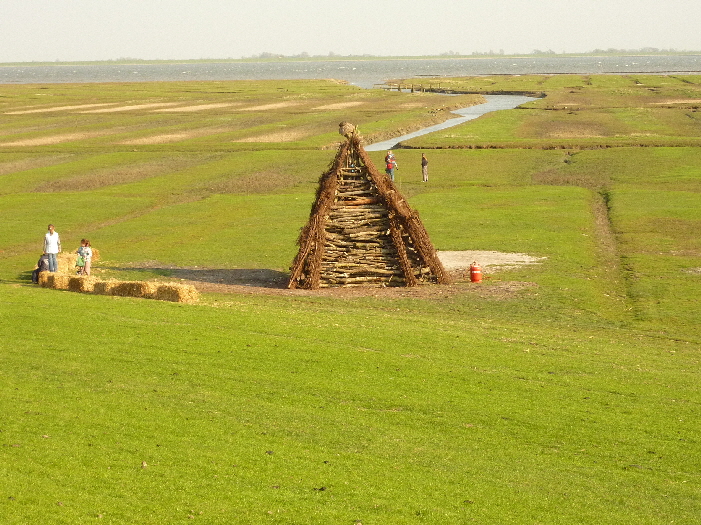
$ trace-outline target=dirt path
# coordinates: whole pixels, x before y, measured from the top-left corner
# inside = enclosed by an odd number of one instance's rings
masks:
[[[497,278],[499,270],[541,263],[544,258],[537,258],[525,254],[490,251],[445,251],[438,254],[445,268],[453,279],[454,283],[449,285],[423,285],[411,288],[401,287],[367,287],[327,288],[316,290],[287,289],[288,273],[265,269],[236,269],[180,268],[166,267],[171,276],[193,285],[201,292],[208,293],[265,295],[288,296],[309,296],[349,298],[360,297],[443,299],[451,296],[471,294],[481,297],[488,297],[500,299],[509,298],[525,290],[536,288],[536,284],[529,282],[502,281]],[[481,265],[485,278],[485,284],[469,283],[469,267],[475,261]]]

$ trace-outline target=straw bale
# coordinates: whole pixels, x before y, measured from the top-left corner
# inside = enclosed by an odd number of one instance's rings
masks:
[[[95,284],[97,280],[88,276],[70,276],[68,283],[68,290],[76,292],[93,292]]]
[[[119,281],[113,280],[108,280],[106,281],[95,281],[93,288],[93,293],[104,295],[111,295],[111,291],[114,286],[119,283]]]
[[[196,303],[199,299],[199,293],[194,286],[176,283],[160,284],[156,290],[152,298],[159,300],[186,303]]]
[[[57,255],[57,269],[59,273],[70,274],[75,274],[75,265],[77,258],[77,254],[69,252],[62,252]]]
[[[67,290],[69,282],[70,276],[59,273],[50,273],[48,278],[49,286],[54,289],[63,290]]]
[[[51,288],[52,286],[52,280],[50,284],[50,279],[49,279],[52,274],[48,271],[44,271],[39,273],[38,278],[38,284],[42,287],[47,288]]]
[[[110,295],[127,297],[148,298],[152,297],[157,289],[157,284],[143,281],[117,281],[110,289]]]
[[[62,252],[57,255],[57,264],[59,273],[66,273],[68,274],[75,273],[75,265],[78,255],[74,252]],[[93,263],[100,260],[100,253],[98,249],[92,247],[92,253],[91,262]]]

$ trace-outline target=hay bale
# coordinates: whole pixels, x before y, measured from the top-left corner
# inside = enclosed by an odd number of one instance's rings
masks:
[[[158,300],[186,303],[195,303],[199,301],[199,293],[194,286],[176,283],[160,284],[153,297]]]
[[[49,287],[53,289],[62,290],[67,290],[70,277],[66,275],[59,273],[49,273],[49,277],[47,278]]]
[[[143,281],[118,281],[110,288],[110,295],[127,297],[148,298],[153,297],[157,289],[157,284]]]
[[[38,284],[42,287],[47,288],[51,288],[52,286],[49,279],[52,274],[48,271],[44,271],[39,273],[38,278]]]
[[[69,278],[68,285],[68,290],[76,292],[82,292],[84,293],[93,292],[96,279],[88,276],[73,276]]]
[[[111,289],[120,281],[111,280],[103,281],[99,280],[94,283],[93,289],[93,293],[104,295],[111,295]]]
[[[57,255],[57,269],[58,273],[69,274],[75,274],[75,264],[78,257],[76,253],[62,252]]]

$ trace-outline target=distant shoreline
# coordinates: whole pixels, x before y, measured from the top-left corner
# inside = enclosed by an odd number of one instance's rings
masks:
[[[0,62],[0,67],[23,67],[72,66],[121,65],[193,64],[260,63],[274,63],[345,62],[403,60],[407,61],[418,60],[482,60],[486,59],[501,60],[529,59],[538,58],[565,59],[581,57],[595,58],[600,57],[631,57],[668,57],[701,56],[701,51],[688,51],[684,52],[642,52],[620,53],[573,53],[551,54],[547,53],[503,55],[499,54],[412,56],[343,56],[273,57],[260,58],[190,59],[174,60],[126,59],[89,61],[19,62]]]

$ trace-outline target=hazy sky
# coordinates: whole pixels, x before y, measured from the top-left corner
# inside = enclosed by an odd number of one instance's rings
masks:
[[[144,59],[238,58],[263,53],[327,55],[331,52],[342,55],[433,55],[452,51],[464,54],[502,50],[506,53],[528,53],[534,50],[565,52],[584,52],[599,48],[637,49],[645,47],[684,50],[701,50],[701,0],[344,0],[0,0],[0,62],[106,60],[126,57]]]

